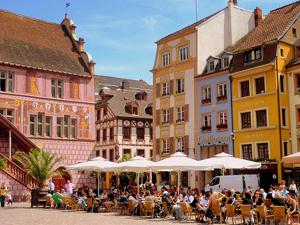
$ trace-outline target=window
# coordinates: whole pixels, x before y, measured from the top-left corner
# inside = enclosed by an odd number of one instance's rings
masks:
[[[184,107],[177,107],[177,116],[176,121],[177,123],[185,121],[184,120]]]
[[[96,116],[98,122],[101,118],[101,111],[99,110],[97,110],[97,113]]]
[[[206,86],[208,87],[204,87],[202,90],[203,94],[202,92],[202,104],[207,104],[211,102],[211,90],[210,86]]]
[[[205,114],[204,116],[203,114],[202,123],[202,130],[211,130],[211,114]]]
[[[282,122],[282,126],[285,126],[283,127],[287,126],[286,110],[285,108],[281,108],[281,112]]]
[[[0,72],[0,91],[5,92],[13,92],[14,90],[14,74],[11,72]]]
[[[131,128],[129,127],[123,127],[123,139],[131,139]]]
[[[299,93],[300,93],[300,74],[297,74],[296,77],[296,86],[295,84],[296,88],[296,92]]]
[[[45,123],[45,131],[46,131],[45,133],[47,137],[51,137],[52,136],[51,132],[52,134],[51,130],[52,132],[51,124],[52,126],[52,118],[48,116],[46,116]]]
[[[38,113],[37,125],[38,135],[39,136],[43,136],[43,115],[42,113]]]
[[[292,33],[294,37],[297,37],[297,29],[296,28],[292,28]]]
[[[75,139],[76,137],[77,139],[77,120],[75,119],[71,119],[71,138]]]
[[[260,48],[252,50],[251,50],[244,53],[244,61],[245,63],[254,61],[259,60],[262,58],[262,53]]]
[[[67,138],[69,137],[69,117],[68,116],[64,116],[64,137]]]
[[[260,160],[264,160],[269,159],[268,143],[259,143],[258,145],[257,143],[258,159]]]
[[[280,92],[285,92],[285,80],[284,77],[285,79],[284,75],[280,75]]]
[[[185,47],[182,47],[179,49],[180,61],[184,61],[188,59],[189,57],[189,50],[188,46],[183,46]]]
[[[168,139],[163,139],[162,142],[162,153],[165,154],[169,153],[169,143]]]
[[[167,109],[163,109],[162,112],[162,122],[163,126],[164,124],[168,124],[169,122],[169,110]]]
[[[107,108],[103,108],[103,115],[106,116],[107,114]]]
[[[112,127],[108,130],[110,130],[110,136],[109,137],[111,138],[109,138],[111,141],[114,140],[114,128]]]
[[[176,141],[177,145],[177,149],[176,147],[178,153],[179,152],[184,152],[184,138],[183,137],[179,137],[178,139],[177,137],[177,143]]]
[[[184,91],[184,79],[177,79],[176,82],[176,94],[183,93]]]
[[[96,150],[96,157],[99,157],[100,155],[100,151],[98,150]]]
[[[143,149],[137,149],[137,156],[139,156],[144,157],[145,155],[145,150]]]
[[[106,150],[102,150],[102,158],[107,159],[107,151]]]
[[[153,138],[153,128],[151,126],[149,133],[150,131],[150,140],[154,139]]]
[[[57,137],[60,137],[61,139],[62,135],[63,123],[63,118],[57,118],[57,122],[56,126],[57,130]]]
[[[283,144],[284,156],[287,156],[288,154],[288,142],[284,141],[286,142],[283,142]]]
[[[1,114],[5,117],[12,123],[14,123],[14,110],[10,109],[0,109],[0,114]]]
[[[30,134],[31,136],[35,136],[36,126],[36,116],[34,115],[30,115],[30,126],[29,124],[30,128]]]
[[[240,82],[240,89],[241,97],[245,97],[250,96],[249,80],[244,81]]]
[[[167,83],[163,83],[162,86],[162,96],[166,96],[170,94],[170,90],[169,83],[165,82]]]
[[[226,84],[218,84],[217,87],[217,93],[218,91],[217,96],[217,100],[219,101],[227,99],[227,89]]]
[[[284,49],[281,48],[280,51],[280,55],[283,59],[284,57]]]
[[[137,128],[137,139],[144,140],[145,136],[145,129],[143,128]]]
[[[63,82],[62,80],[52,79],[51,82],[51,89],[52,97],[57,98],[62,98],[63,96]]]
[[[214,61],[210,61],[209,64],[209,71],[212,72],[215,70],[215,62]]]
[[[248,160],[253,160],[252,149],[252,145],[250,144],[244,144],[246,145],[242,145],[242,155],[243,159]]]
[[[260,94],[265,93],[265,82],[264,77],[259,77],[261,78],[256,78],[255,81],[256,94]]]
[[[249,112],[244,112],[246,113],[241,113],[241,125],[242,129],[251,128],[251,113]]]
[[[267,125],[267,111],[265,110],[257,110],[256,113],[256,126],[259,127],[266,127]]]
[[[219,112],[218,115],[218,124],[221,125],[227,125],[227,113],[225,112]]]
[[[101,134],[103,134],[103,138],[102,138],[104,143],[105,141],[106,143],[107,137],[107,129],[103,129],[103,133]]]
[[[170,60],[171,56],[170,52],[166,52],[162,54],[162,66],[168,66],[170,64]]]
[[[97,130],[96,133],[96,141],[99,142],[100,142],[100,130]]]
[[[225,68],[229,67],[229,57],[225,57],[223,60],[223,67]]]

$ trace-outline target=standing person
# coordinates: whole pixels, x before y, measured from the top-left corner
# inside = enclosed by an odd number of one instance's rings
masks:
[[[67,180],[67,184],[66,182],[65,187],[66,192],[72,195],[74,186],[73,183],[70,182],[70,180]]]
[[[0,206],[3,208],[5,205],[5,199],[7,195],[7,191],[8,191],[6,186],[5,183],[2,183],[1,187],[0,188]]]
[[[50,178],[48,185],[48,191],[53,195],[54,194],[55,186],[52,180],[52,178]]]
[[[297,194],[298,192],[297,187],[295,181],[296,180],[292,180],[292,182],[289,187],[289,191],[292,193]]]

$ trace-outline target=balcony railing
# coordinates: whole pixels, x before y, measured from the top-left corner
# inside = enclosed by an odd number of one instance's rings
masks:
[[[202,101],[202,104],[210,104],[211,102],[211,98],[207,99],[202,99],[201,103]]]

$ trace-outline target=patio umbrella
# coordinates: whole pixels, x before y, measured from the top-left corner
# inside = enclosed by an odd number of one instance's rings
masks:
[[[130,159],[130,160],[119,163],[118,166],[117,171],[122,172],[133,172],[137,173],[138,179],[138,196],[139,194],[139,179],[140,173],[147,172],[148,172],[152,173],[151,166],[152,168],[155,164],[155,162],[146,159],[146,158],[139,156],[137,156]]]
[[[71,170],[90,171],[95,171],[97,172],[98,180],[97,184],[98,192],[98,197],[99,195],[99,174],[102,172],[110,172],[115,171],[118,166],[118,164],[113,162],[111,162],[101,157],[97,157],[88,161],[75,164],[67,167],[67,170]]]
[[[208,170],[212,170],[207,166],[200,166],[198,161],[195,160],[180,152],[176,152],[176,153],[170,156],[170,157],[157,162],[152,168],[155,170],[160,171],[173,171],[178,173],[178,190],[179,192],[180,180],[180,173],[183,171],[193,171]]]
[[[214,157],[198,161],[198,165],[204,167],[206,166],[211,168],[224,170],[229,169],[256,169],[261,167],[261,163],[242,159],[233,157],[232,155],[223,152],[221,153],[214,156]]]
[[[283,157],[282,159],[282,163],[287,164],[300,164],[300,152],[299,152]]]

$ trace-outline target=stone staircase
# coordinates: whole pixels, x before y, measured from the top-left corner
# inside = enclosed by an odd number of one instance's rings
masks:
[[[7,157],[4,154],[0,153],[0,157],[4,159],[5,160],[7,165],[6,169],[1,169],[0,167],[0,171],[1,171],[7,175],[12,178],[16,181],[21,184],[28,189],[31,190],[37,187],[38,187],[38,183],[37,179],[36,179],[30,175],[22,168],[15,163]]]

